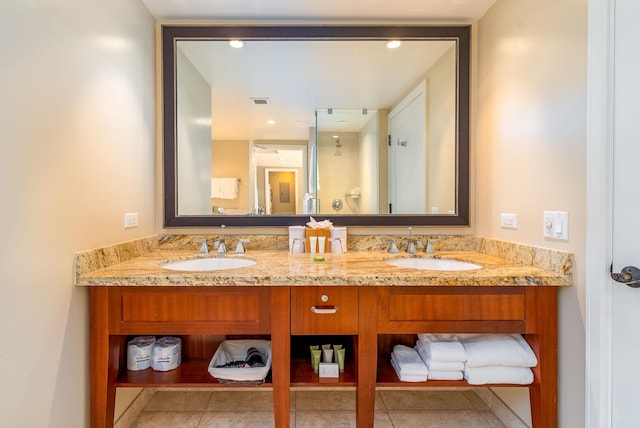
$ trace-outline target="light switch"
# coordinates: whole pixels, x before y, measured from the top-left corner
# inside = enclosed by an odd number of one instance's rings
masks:
[[[543,211],[543,237],[548,238],[563,240],[568,240],[568,212],[564,211]]]

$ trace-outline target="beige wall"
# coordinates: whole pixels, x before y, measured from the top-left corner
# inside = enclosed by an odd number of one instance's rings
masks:
[[[249,141],[212,141],[211,166],[211,178],[239,178],[238,191],[238,197],[234,199],[225,199],[211,198],[211,204],[225,208],[226,213],[231,214],[240,215],[249,213],[249,199],[250,195],[249,186]]]
[[[126,0],[95,1],[69,0],[63,2],[21,1],[2,2],[0,9],[0,35],[3,55],[0,70],[0,110],[3,154],[0,158],[0,193],[3,199],[0,222],[3,226],[1,255],[0,346],[0,412],[3,427],[88,427],[88,289],[73,286],[73,258],[75,252],[156,234],[154,206],[155,108],[154,68],[154,22],[141,2]],[[125,230],[122,225],[124,212],[138,212],[140,227]]]
[[[586,62],[587,0],[500,0],[478,23],[478,48],[477,97],[475,107],[477,112],[476,159],[476,214],[477,235],[569,251],[575,254],[575,286],[559,291],[559,387],[560,427],[584,427],[585,293],[585,244]],[[565,210],[569,212],[569,241],[545,240],[542,235],[543,210]],[[526,391],[505,390],[499,391],[504,401],[526,418],[529,412]],[[500,228],[500,213],[518,213],[518,230]]]

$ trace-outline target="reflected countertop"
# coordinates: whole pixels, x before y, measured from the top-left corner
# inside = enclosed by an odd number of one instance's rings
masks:
[[[167,249],[156,249],[140,256],[77,276],[75,285],[84,286],[302,286],[306,285],[355,286],[528,286],[536,285],[572,286],[572,255],[550,253],[543,257],[552,258],[535,264],[524,264],[475,251],[438,251],[434,254],[419,253],[414,255],[404,253],[392,254],[382,251],[350,251],[343,254],[325,253],[325,261],[316,261],[308,254],[293,254],[280,250],[268,251],[260,250],[248,251],[245,255],[227,254],[200,254],[191,250]],[[171,261],[188,259],[198,257],[241,257],[255,260],[256,264],[245,268],[211,271],[174,271],[161,268],[161,264]],[[482,269],[463,271],[438,271],[396,267],[384,262],[390,258],[434,257],[472,262],[482,265]],[[536,266],[546,266],[548,270]]]

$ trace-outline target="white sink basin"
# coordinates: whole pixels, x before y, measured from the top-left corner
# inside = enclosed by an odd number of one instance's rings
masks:
[[[254,265],[256,261],[248,259],[238,258],[224,258],[218,257],[216,258],[201,258],[182,260],[161,264],[160,267],[166,269],[178,271],[212,271],[221,270],[242,268]]]
[[[387,260],[386,263],[398,267],[425,270],[452,271],[458,271],[479,269],[484,266],[473,263],[450,259],[422,258],[399,258],[397,259]]]

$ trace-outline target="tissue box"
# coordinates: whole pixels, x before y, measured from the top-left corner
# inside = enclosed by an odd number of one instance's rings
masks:
[[[272,361],[271,343],[269,340],[248,339],[244,340],[226,340],[221,343],[211,360],[208,369],[209,373],[214,377],[219,379],[242,382],[243,381],[259,381],[265,379],[270,369]],[[265,364],[265,367],[230,368],[216,367],[234,361],[245,360],[248,349],[253,347],[257,349],[260,353]]]
[[[330,234],[330,228],[322,228],[316,229],[307,227],[306,229],[305,252],[311,252],[310,243],[310,237],[314,236],[318,237],[323,236],[326,238],[325,245],[325,252],[330,252],[330,246],[329,242]],[[316,240],[316,244],[315,253],[319,252],[318,248],[318,244]]]

